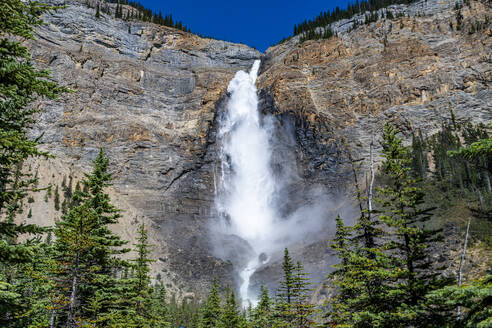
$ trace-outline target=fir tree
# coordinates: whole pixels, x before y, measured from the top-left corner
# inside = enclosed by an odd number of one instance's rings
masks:
[[[240,314],[238,308],[234,291],[228,286],[226,290],[225,303],[222,312],[219,319],[218,327],[223,328],[238,328],[239,326]]]
[[[412,177],[410,165],[411,160],[407,149],[403,147],[401,139],[396,135],[400,132],[387,123],[384,128],[383,139],[383,155],[385,159],[383,163],[383,171],[390,179],[389,185],[379,191],[383,195],[380,202],[386,214],[381,216],[381,220],[394,230],[394,238],[388,242],[387,248],[392,252],[394,264],[398,269],[398,282],[390,292],[397,297],[394,304],[399,304],[398,308],[391,318],[397,325],[418,325],[422,327],[431,326],[434,319],[433,314],[425,306],[425,296],[431,291],[444,286],[448,282],[438,278],[441,268],[436,268],[432,266],[429,246],[441,240],[440,231],[425,229],[425,223],[430,219],[433,208],[425,207],[423,198],[424,194],[417,184],[418,180]]]
[[[122,268],[126,263],[114,256],[129,251],[120,247],[126,243],[109,230],[109,225],[117,223],[119,212],[110,202],[109,196],[103,190],[110,185],[111,176],[108,172],[108,160],[102,148],[94,162],[94,167],[91,174],[86,174],[83,183],[87,191],[76,192],[73,197],[79,205],[73,207],[57,224],[55,229],[56,241],[54,245],[58,267],[55,278],[59,282],[58,297],[66,300],[68,305],[66,310],[59,315],[68,326],[75,325],[84,320],[91,320],[96,321],[111,311],[117,297],[117,287],[114,272]]]
[[[294,308],[295,297],[294,282],[295,266],[290,256],[287,247],[284,251],[283,264],[282,263],[283,275],[283,279],[281,280],[279,288],[277,289],[276,302],[276,313],[277,319],[284,325],[282,326],[287,326],[294,321],[295,317]]]
[[[310,302],[310,295],[312,291],[309,287],[310,285],[308,275],[304,270],[302,264],[298,261],[295,267],[295,273],[293,279],[293,293],[295,296],[294,309],[294,313],[295,319],[293,323],[293,327],[302,328],[312,327],[314,323],[312,316],[314,312],[314,306]]]
[[[26,242],[18,242],[18,237],[23,234],[35,234],[44,230],[32,225],[18,225],[13,223],[13,219],[28,190],[37,180],[30,171],[22,170],[22,166],[25,160],[31,157],[47,156],[48,154],[37,149],[38,142],[29,139],[26,134],[35,122],[35,114],[40,110],[35,106],[28,105],[39,97],[53,99],[66,90],[48,79],[49,75],[47,71],[39,70],[33,66],[29,52],[22,42],[34,38],[34,27],[42,25],[43,21],[40,17],[54,7],[38,2],[27,2],[19,0],[4,0],[0,8],[0,122],[0,218],[8,214],[8,220],[0,220],[0,325],[5,326],[16,320],[22,313],[26,295],[19,294],[13,289],[11,276],[15,274],[15,270],[6,270],[9,266],[21,263],[29,263],[37,247],[31,239]]]
[[[252,328],[273,328],[273,322],[274,318],[272,314],[274,305],[269,295],[268,289],[263,286],[261,288],[260,299],[257,306],[251,311],[251,324]]]
[[[199,324],[199,328],[216,328],[218,324],[221,313],[221,308],[219,292],[219,286],[217,281],[214,277],[214,280],[208,296],[203,307]]]

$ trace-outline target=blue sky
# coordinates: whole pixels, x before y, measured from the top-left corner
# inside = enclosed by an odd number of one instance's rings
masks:
[[[254,47],[263,52],[269,46],[276,43],[284,37],[292,34],[294,24],[298,23],[307,18],[313,18],[321,12],[339,6],[344,9],[349,0],[331,0],[327,1],[315,0],[282,0],[252,0],[246,1],[200,0],[170,0],[166,1],[152,0],[141,0],[140,3],[147,7],[157,11],[162,10],[163,14],[168,13],[180,20],[194,31],[217,38],[235,42],[241,42]]]

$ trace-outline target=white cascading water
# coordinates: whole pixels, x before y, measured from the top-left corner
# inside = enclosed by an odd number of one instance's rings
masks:
[[[265,256],[260,261],[260,254],[267,252],[274,233],[276,219],[276,212],[272,204],[272,198],[275,192],[275,183],[271,168],[271,149],[268,130],[262,126],[258,109],[258,98],[255,84],[260,64],[258,59],[252,67],[250,72],[239,71],[231,81],[228,87],[230,95],[226,113],[220,125],[219,136],[221,143],[222,173],[217,201],[217,208],[220,214],[228,219],[227,231],[231,234],[235,234],[249,243],[255,253],[240,274],[242,281],[240,288],[240,294],[243,304],[255,303],[254,296],[248,295],[250,277],[261,263],[267,261]]]

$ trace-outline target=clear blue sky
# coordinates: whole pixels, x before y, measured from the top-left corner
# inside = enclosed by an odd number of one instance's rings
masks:
[[[210,0],[170,0],[166,1],[152,0],[139,0],[146,7],[157,11],[162,10],[163,15],[167,13],[180,20],[194,31],[217,38],[235,42],[241,42],[255,47],[262,52],[271,45],[276,43],[284,37],[292,34],[294,25],[308,18],[313,18],[321,12],[339,6],[344,9],[349,0],[331,0],[327,1],[315,0],[261,0],[238,1]]]

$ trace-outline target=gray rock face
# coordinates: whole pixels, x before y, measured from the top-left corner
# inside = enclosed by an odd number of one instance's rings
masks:
[[[83,1],[68,1],[66,8],[45,17],[47,24],[37,31],[37,40],[29,45],[39,66],[50,70],[54,79],[75,90],[58,101],[47,104],[32,135],[37,136],[43,133],[44,147],[68,162],[75,162],[87,169],[100,147],[104,147],[110,157],[115,181],[115,190],[124,197],[137,212],[139,217],[151,221],[166,243],[158,246],[157,256],[165,260],[155,264],[177,275],[173,284],[200,291],[210,281],[212,274],[230,282],[232,269],[229,264],[211,257],[206,225],[213,199],[213,152],[209,155],[209,148],[213,147],[216,107],[233,75],[240,69],[248,69],[261,54],[246,46],[216,40],[204,39],[173,29],[146,23],[117,20],[103,13],[99,19],[95,18],[95,9],[87,8]]]
[[[490,8],[476,1],[462,10],[464,18],[463,30],[457,31],[449,26],[455,24],[454,0],[429,0],[425,2],[427,16],[378,21],[349,32],[343,32],[336,38],[298,44],[295,38],[268,50],[265,56],[247,46],[197,37],[177,30],[147,23],[117,20],[104,14],[96,20],[94,10],[77,0],[69,0],[68,7],[46,17],[47,24],[37,31],[38,39],[29,45],[38,66],[51,70],[54,79],[76,91],[63,96],[60,101],[45,103],[32,136],[43,134],[44,147],[67,163],[75,163],[87,171],[100,146],[109,153],[115,179],[114,193],[133,209],[128,212],[147,222],[163,242],[155,248],[156,270],[169,277],[174,288],[202,293],[215,275],[225,283],[234,284],[234,263],[213,257],[208,225],[213,214],[214,174],[218,160],[215,142],[217,121],[227,99],[226,88],[236,71],[249,68],[255,59],[263,58],[258,84],[260,92],[260,110],[266,115],[273,115],[276,122],[274,165],[281,167],[283,161],[295,162],[298,177],[282,191],[282,198],[296,201],[285,201],[285,213],[293,212],[300,203],[309,203],[314,188],[323,188],[341,197],[331,197],[324,227],[318,234],[325,237],[296,243],[292,248],[293,258],[303,260],[307,270],[314,273],[314,283],[320,282],[335,260],[328,250],[332,220],[338,212],[351,217],[352,200],[343,197],[351,174],[346,164],[346,152],[351,151],[356,158],[366,158],[372,134],[378,134],[386,119],[396,123],[407,137],[411,129],[420,128],[427,134],[435,133],[451,107],[459,119],[486,123],[492,120],[490,81],[491,39],[486,30],[468,35],[467,26],[474,20],[482,20],[491,15]],[[252,277],[253,289],[267,283],[273,289],[279,269],[280,254],[268,254],[269,262]],[[244,255],[251,248],[232,237],[222,245]],[[415,4],[409,12],[419,12]]]

